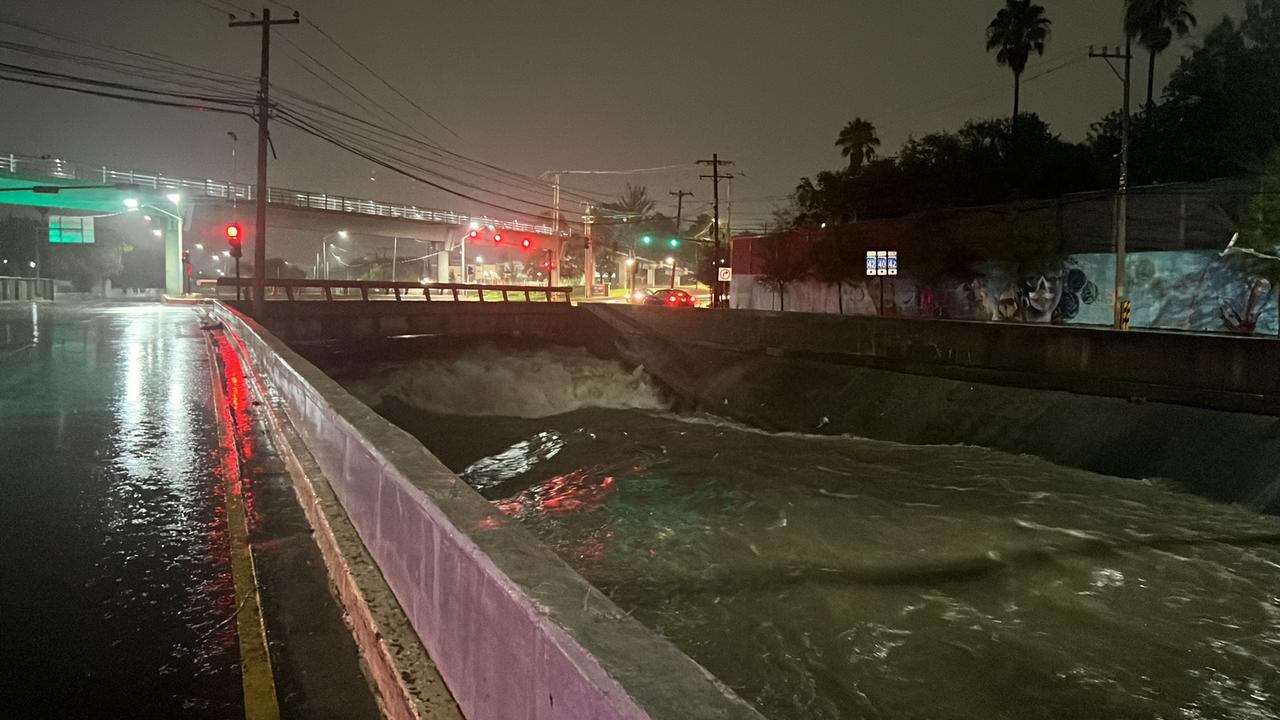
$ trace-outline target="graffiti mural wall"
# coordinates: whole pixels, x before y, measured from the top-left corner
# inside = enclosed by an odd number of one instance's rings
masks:
[[[987,321],[1109,326],[1114,315],[1115,257],[1111,254],[1073,254],[1029,277],[1015,277],[995,265],[981,267],[975,277],[947,282],[940,288],[921,287],[908,274],[884,280],[883,297],[879,278],[854,279],[837,285],[806,279],[785,284],[785,304],[775,283],[766,283],[759,275],[735,275],[731,292],[731,307],[804,312],[935,317]],[[1275,287],[1267,275],[1278,270],[1238,256],[1224,257],[1210,250],[1130,253],[1126,265],[1132,327],[1189,331],[1275,335],[1280,325]]]

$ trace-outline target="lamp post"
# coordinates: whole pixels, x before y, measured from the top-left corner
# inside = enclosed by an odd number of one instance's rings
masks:
[[[328,242],[329,238],[335,235],[339,238],[344,240],[349,237],[349,233],[345,230],[338,230],[338,231],[324,235],[321,240],[319,257],[323,257],[323,264],[318,263],[317,272],[318,276],[322,266],[324,273],[324,279],[330,279],[329,252],[329,248],[331,244]]]
[[[478,222],[471,222],[467,231],[461,238],[459,242],[460,246],[460,282],[466,285],[467,281],[466,250],[467,240],[478,236],[474,234],[481,228]],[[488,229],[493,230],[492,225]],[[445,255],[447,265],[447,254]]]
[[[175,221],[177,227],[176,238],[176,248],[172,254],[166,251],[166,260],[172,258],[172,262],[166,262],[166,290],[184,295],[189,292],[187,268],[183,266],[182,260],[184,248],[184,220],[181,214],[181,195],[177,193],[170,193],[165,198],[179,209],[178,213],[171,212],[160,206],[149,204],[144,205],[132,198],[125,199],[125,206],[130,211],[135,211],[142,206],[161,214]]]
[[[666,257],[666,261],[670,266],[670,289],[675,289],[676,259],[672,256]]]

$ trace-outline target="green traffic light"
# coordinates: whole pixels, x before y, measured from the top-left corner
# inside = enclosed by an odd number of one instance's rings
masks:
[[[672,238],[669,242],[669,246],[672,248],[678,248],[680,245],[680,240],[676,238]]]
[[[642,239],[642,243],[646,245],[651,245],[654,239],[650,236],[644,236]]]

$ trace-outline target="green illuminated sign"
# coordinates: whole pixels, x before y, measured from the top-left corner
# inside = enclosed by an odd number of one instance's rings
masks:
[[[94,218],[86,216],[71,216],[49,215],[49,243],[76,244],[91,244],[95,242],[94,233]]]

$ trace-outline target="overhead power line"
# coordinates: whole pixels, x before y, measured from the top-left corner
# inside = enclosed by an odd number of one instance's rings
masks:
[[[395,94],[426,117],[457,138],[458,134],[436,117],[402,92],[356,56],[345,48],[339,41],[310,19],[304,17],[304,22],[329,41],[342,52]]]
[[[21,84],[62,90],[94,96],[124,100],[150,105],[190,109],[198,111],[242,115],[248,117],[253,116],[247,111],[222,108],[149,98],[77,87],[51,82],[47,82],[18,77],[13,77],[0,72],[0,80]]]

